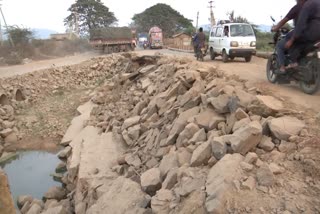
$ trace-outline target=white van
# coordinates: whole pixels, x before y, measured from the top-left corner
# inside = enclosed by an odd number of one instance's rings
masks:
[[[209,41],[209,46],[210,56],[213,61],[216,56],[222,56],[223,62],[227,62],[229,58],[233,59],[236,57],[243,57],[246,62],[251,62],[252,55],[256,55],[256,39],[255,34],[251,25],[244,23],[223,23],[225,24],[220,24],[213,27],[210,32]]]

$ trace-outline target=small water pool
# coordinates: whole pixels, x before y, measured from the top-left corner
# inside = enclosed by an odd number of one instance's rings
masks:
[[[27,152],[19,152],[16,157],[6,162],[1,164],[1,166],[7,174],[10,186],[10,189],[14,199],[15,203],[18,196],[21,195],[30,195],[38,199],[42,199],[43,195],[47,192],[50,187],[55,186],[61,186],[61,183],[54,181],[52,175],[55,171],[56,167],[60,161],[56,154],[40,151],[29,151]]]

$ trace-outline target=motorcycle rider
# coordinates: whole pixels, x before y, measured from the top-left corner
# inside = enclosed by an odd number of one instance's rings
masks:
[[[303,6],[299,16],[299,18],[295,29],[293,35],[290,40],[286,43],[285,47],[288,49],[290,48],[289,53],[290,51],[290,57],[292,62],[289,66],[290,68],[298,66],[297,61],[300,55],[308,44],[313,44],[320,40],[320,0],[308,0]]]
[[[287,15],[275,26],[271,29],[272,32],[276,32],[285,25],[288,21],[292,20],[294,21],[294,25],[296,25],[298,18],[300,12],[303,6],[303,4],[308,0],[299,0],[295,1],[297,2],[295,6],[291,8]],[[285,46],[286,44],[290,39],[293,35],[293,31],[290,31],[283,40],[279,41],[276,48],[278,57],[277,58],[279,66],[279,71],[280,73],[284,73],[286,68],[285,67],[285,54],[286,50]]]
[[[203,32],[203,28],[201,27],[200,26],[199,31],[195,36],[193,40],[195,55],[196,56],[199,50],[205,46],[205,40],[206,38],[204,33]]]

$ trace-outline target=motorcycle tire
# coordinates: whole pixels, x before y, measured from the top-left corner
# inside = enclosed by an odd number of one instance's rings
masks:
[[[215,54],[212,48],[210,50],[210,56],[211,60],[214,60],[215,58]]]
[[[299,84],[300,87],[304,93],[311,95],[315,93],[319,90],[320,86],[320,71],[317,67],[313,67],[313,69],[316,69],[313,72],[313,82],[311,83],[303,81],[300,81]]]
[[[267,62],[266,73],[268,81],[272,83],[276,83],[278,79],[278,75],[273,72],[274,70],[278,68],[277,58],[275,54],[272,54],[269,58]]]

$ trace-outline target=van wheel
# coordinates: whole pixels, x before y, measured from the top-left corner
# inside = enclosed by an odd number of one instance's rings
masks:
[[[212,48],[210,50],[210,56],[211,60],[214,60],[215,58],[215,54]]]
[[[222,55],[222,60],[225,64],[228,60],[228,56],[225,50],[223,50]]]
[[[245,61],[248,62],[250,62],[252,58],[252,56],[247,56],[246,58],[245,56]]]

